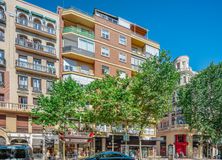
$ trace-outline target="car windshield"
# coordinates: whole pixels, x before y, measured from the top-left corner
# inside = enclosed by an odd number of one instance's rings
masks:
[[[0,149],[0,160],[6,159],[21,158],[26,158],[26,156],[25,149]]]

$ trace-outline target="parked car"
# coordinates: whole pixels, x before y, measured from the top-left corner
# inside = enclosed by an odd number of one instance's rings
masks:
[[[101,152],[92,156],[89,156],[91,157],[84,159],[87,160],[133,160],[135,159],[124,154],[119,152],[114,152],[108,151],[106,152]]]
[[[219,155],[214,156],[214,159],[221,160],[222,159],[222,155],[221,154],[217,154]]]
[[[32,153],[32,150],[30,146],[26,145],[6,145],[4,146],[0,146],[0,160],[16,160],[14,159],[23,160],[34,160]]]

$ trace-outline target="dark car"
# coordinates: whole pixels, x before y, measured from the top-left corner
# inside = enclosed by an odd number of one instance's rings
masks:
[[[32,150],[30,146],[26,145],[7,145],[5,146],[0,146],[0,160],[16,160],[14,159],[23,160],[33,160],[32,154]]]
[[[85,159],[86,160],[134,160],[134,158],[128,156],[122,153],[118,152],[106,151],[108,152],[101,152],[95,155]]]

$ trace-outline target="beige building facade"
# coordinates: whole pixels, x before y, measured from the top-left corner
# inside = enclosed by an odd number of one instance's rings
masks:
[[[35,153],[40,154],[43,147],[44,136],[42,133],[42,127],[31,123],[32,118],[30,114],[31,109],[36,105],[38,96],[42,94],[47,94],[53,81],[59,78],[59,19],[58,15],[34,5],[21,0],[5,0],[0,2],[0,80],[0,144],[27,143],[33,147]]]
[[[158,155],[165,157],[167,157],[170,155],[169,150],[169,145],[172,145],[174,148],[174,154],[178,156],[178,157],[182,157],[197,158],[200,154],[198,148],[199,150],[199,143],[198,136],[193,133],[191,133],[186,122],[182,112],[182,110],[179,105],[178,107],[177,101],[178,103],[176,91],[173,96],[172,105],[172,112],[171,112],[164,117],[159,124],[157,128],[157,136],[162,138],[164,140],[159,142],[158,143]],[[188,83],[189,83],[190,79],[197,74],[195,71],[193,71],[189,64],[189,57],[187,56],[180,56],[174,60],[174,63],[177,70],[180,74],[179,86],[180,85],[184,85]]]

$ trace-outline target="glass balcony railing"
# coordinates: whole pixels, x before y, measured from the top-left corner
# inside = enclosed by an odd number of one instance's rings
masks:
[[[54,35],[56,34],[56,30],[53,28],[39,24],[40,23],[36,23],[32,21],[22,18],[17,17],[16,22],[18,24],[32,28],[39,31],[44,32],[49,34]]]
[[[37,64],[26,62],[18,60],[16,60],[16,67],[19,67],[35,71],[47,73],[53,75],[57,74],[56,73],[56,71],[54,67],[50,67]]]
[[[72,71],[82,73],[88,75],[95,75],[89,70],[84,70],[80,68],[82,67],[78,66],[73,66],[65,65],[63,70],[66,71]]]
[[[50,46],[45,46],[41,44],[30,41],[26,39],[20,38],[16,38],[16,44],[23,47],[39,51],[44,52],[49,54],[54,55],[56,56],[56,52],[54,47]]]
[[[63,47],[63,52],[74,52],[90,57],[95,57],[95,53],[82,49],[81,49],[76,46],[67,46]]]
[[[90,31],[88,31],[82,28],[73,26],[69,26],[71,27],[65,27],[63,31],[63,33],[73,32],[81,35],[89,38],[94,39],[95,37],[94,33]]]

